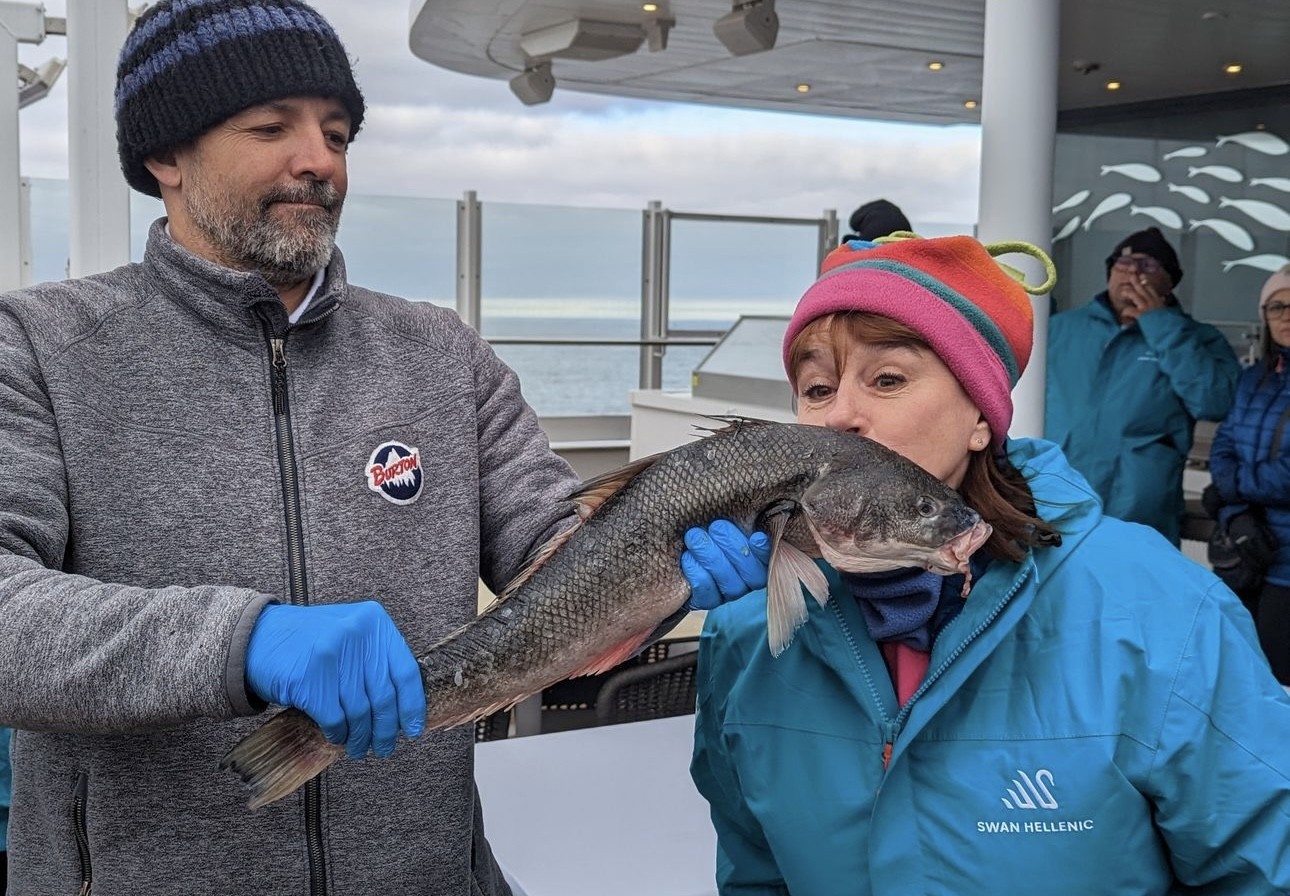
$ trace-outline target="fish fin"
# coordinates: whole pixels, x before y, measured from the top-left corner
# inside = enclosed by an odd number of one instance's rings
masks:
[[[722,424],[721,426],[706,426],[694,422],[691,427],[693,430],[713,435],[718,435],[736,432],[743,428],[767,425],[776,425],[775,421],[759,418],[734,415],[702,415],[706,419]]]
[[[640,458],[621,467],[584,481],[568,499],[577,504],[578,513],[584,520],[594,514],[604,503],[657,461],[665,452],[662,452]]]
[[[483,612],[487,613],[494,607],[510,598],[523,585],[582,527],[580,522],[553,536],[535,549],[526,560],[521,570],[507,584]]]
[[[290,708],[279,713],[232,748],[221,760],[219,768],[234,771],[252,791],[249,808],[257,809],[288,795],[318,775],[345,753],[344,746],[328,742],[318,725],[307,715],[298,709]]]
[[[600,507],[659,459],[665,452],[661,452],[640,459],[585,481],[566,499],[574,504],[579,522],[555,535],[534,549],[526,559],[520,571],[506,585],[498,595],[491,607],[507,599],[532,577],[578,530],[583,523],[598,511]]]
[[[604,673],[619,665],[637,654],[654,631],[652,627],[645,631],[631,636],[625,641],[621,642],[598,656],[594,657],[582,666],[570,673],[567,677],[571,678],[579,676]]]
[[[765,522],[772,540],[772,549],[768,572],[767,601],[768,644],[773,656],[778,657],[790,644],[796,631],[807,619],[809,614],[802,590],[803,583],[822,607],[828,600],[828,587],[827,580],[812,559],[802,551],[782,538],[791,512],[777,512],[766,517]]]
[[[456,716],[447,716],[436,719],[428,726],[437,729],[447,729],[466,724],[472,724],[485,717],[499,711],[511,709],[532,695],[532,693],[525,693],[498,700],[493,703],[460,714]]]

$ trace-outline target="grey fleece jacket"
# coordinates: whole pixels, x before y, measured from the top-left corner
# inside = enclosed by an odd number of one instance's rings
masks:
[[[516,572],[530,549],[568,521],[575,476],[552,451],[513,374],[453,312],[349,286],[338,251],[305,319],[290,328],[277,295],[262,277],[211,265],[173,243],[156,223],[143,262],[82,280],[45,284],[0,296],[0,681],[0,724],[16,727],[9,863],[12,895],[94,893],[506,894],[486,841],[473,776],[473,736],[468,726],[402,742],[390,760],[341,761],[323,776],[319,788],[251,813],[240,781],[216,767],[224,752],[264,721],[244,682],[244,652],[256,615],[269,600],[321,603],[373,598],[382,602],[417,653],[476,614],[477,577],[498,588]],[[418,501],[400,504],[416,474],[405,474],[388,493],[371,487],[366,473],[375,448],[391,441],[418,450],[422,479]],[[269,338],[285,336],[286,383],[275,377]],[[285,393],[275,413],[275,382]]]

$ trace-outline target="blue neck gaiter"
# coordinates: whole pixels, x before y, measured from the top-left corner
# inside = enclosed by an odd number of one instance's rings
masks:
[[[858,603],[870,635],[876,643],[895,641],[925,652],[929,652],[933,635],[931,623],[939,605],[942,591],[942,577],[921,568],[907,568],[879,573],[857,574],[842,573],[841,577]]]

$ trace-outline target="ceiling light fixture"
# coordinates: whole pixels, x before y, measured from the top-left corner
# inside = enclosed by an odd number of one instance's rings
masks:
[[[646,12],[652,13],[658,11],[658,4],[654,3],[643,3],[642,6],[642,10]]]
[[[978,108],[978,102],[973,99],[969,99],[964,102],[964,107],[970,110]]]
[[[1242,65],[1237,63],[1232,63],[1224,66],[1223,71],[1229,75],[1235,75],[1240,73],[1243,69]]]
[[[1116,91],[1122,88],[1122,83],[1117,80],[1110,80],[1105,83],[1105,89],[1109,91]]]
[[[932,61],[927,64],[927,68],[932,71],[941,71],[944,67],[944,63],[940,61]]]
[[[779,23],[773,0],[734,0],[732,10],[714,23],[713,30],[715,35],[732,55],[739,56],[772,49],[777,39]]]
[[[795,88],[798,93],[804,94],[809,93],[811,89],[811,85],[807,83],[798,83]]]
[[[520,38],[520,47],[530,59],[560,58],[587,61],[598,61],[634,53],[647,38],[644,29],[640,25],[582,19],[574,19],[569,21],[523,33]]]
[[[526,105],[536,105],[550,101],[555,85],[550,61],[543,61],[530,64],[524,71],[509,81],[510,88],[517,98]]]

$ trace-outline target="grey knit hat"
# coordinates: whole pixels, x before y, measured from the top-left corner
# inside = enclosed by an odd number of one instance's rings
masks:
[[[332,96],[346,106],[351,119],[350,140],[361,127],[365,106],[344,48],[331,26],[318,12],[299,0],[163,0],[141,15],[125,41],[118,66],[115,100],[118,148],[122,169],[129,184],[144,194],[160,197],[159,185],[143,163],[151,155],[184,145],[230,117],[254,105],[291,96]]]

